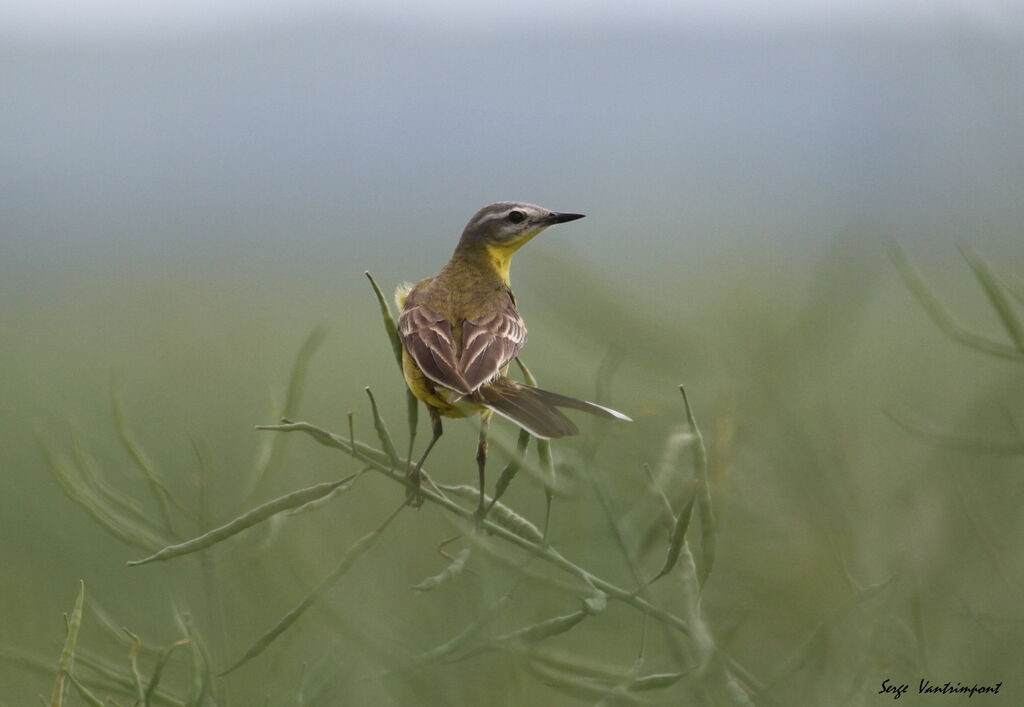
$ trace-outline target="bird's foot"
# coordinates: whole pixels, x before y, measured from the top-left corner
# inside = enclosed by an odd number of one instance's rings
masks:
[[[422,475],[418,469],[414,469],[408,473],[407,477],[406,496],[406,504],[414,508],[418,508],[422,506],[424,499],[421,489],[421,485]]]
[[[474,529],[478,532],[481,530],[483,522],[489,510],[485,503],[481,502],[477,507],[473,515]]]

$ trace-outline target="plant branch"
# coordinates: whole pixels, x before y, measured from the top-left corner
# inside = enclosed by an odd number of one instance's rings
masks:
[[[553,548],[524,538],[485,518],[483,526],[489,533],[523,549],[600,590],[613,599],[626,603],[682,633],[687,636],[691,635],[690,627],[682,618],[653,604],[633,591],[626,590],[591,573],[565,557]],[[351,453],[353,449],[346,439],[310,423],[285,419],[278,425],[262,426],[258,429],[286,432],[303,431],[322,444]],[[361,442],[354,442],[354,450],[361,459],[374,469],[393,481],[406,487],[407,481],[404,474],[391,468],[390,461],[385,453]],[[472,520],[473,512],[426,488],[421,488],[425,500],[467,520]]]

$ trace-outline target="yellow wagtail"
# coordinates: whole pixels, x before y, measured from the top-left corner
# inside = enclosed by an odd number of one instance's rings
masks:
[[[449,262],[437,274],[414,285],[401,284],[394,295],[401,314],[397,326],[403,346],[403,373],[411,392],[428,407],[432,425],[432,437],[415,468],[410,470],[410,502],[418,504],[421,465],[443,432],[441,416],[464,417],[479,412],[481,423],[476,457],[479,471],[480,500],[476,515],[478,524],[484,515],[484,473],[487,451],[487,432],[492,412],[498,412],[538,438],[556,438],[578,433],[576,425],[557,408],[564,406],[611,419],[630,420],[626,415],[599,405],[519,383],[506,376],[508,366],[527,341],[527,331],[509,282],[510,259],[516,250],[549,226],[582,218],[583,214],[553,212],[535,205],[515,202],[499,202],[483,207],[470,219]]]

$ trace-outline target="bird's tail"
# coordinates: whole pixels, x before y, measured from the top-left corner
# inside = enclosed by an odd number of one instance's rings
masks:
[[[571,408],[609,419],[632,421],[628,416],[606,407],[517,382],[503,376],[492,383],[481,388],[472,394],[472,400],[511,420],[538,438],[556,438],[578,434],[578,428],[558,407]]]

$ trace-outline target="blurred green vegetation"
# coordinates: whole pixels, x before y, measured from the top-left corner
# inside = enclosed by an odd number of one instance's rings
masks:
[[[658,704],[742,703],[722,676],[729,671],[760,705],[877,705],[882,680],[912,685],[899,704],[961,702],[915,694],[917,679],[1003,685],[996,704],[1022,704],[1021,452],[1024,388],[1019,347],[1024,271],[1020,79],[1024,56],[1017,13],[961,15],[935,8],[933,21],[910,25],[844,22],[763,28],[564,25],[445,28],[337,16],[191,34],[26,37],[0,27],[3,168],[0,172],[0,566],[0,705],[36,704],[59,691],[83,705],[75,680],[125,706],[151,687],[159,704],[201,702],[194,676],[226,670],[348,557],[355,560],[284,633],[208,692],[222,705],[592,704],[634,698]],[[463,527],[436,504],[400,512],[360,558],[345,553],[393,514],[405,491],[374,470],[311,511],[273,518],[196,554],[129,568],[161,542],[185,540],[289,492],[347,478],[364,465],[305,436],[255,430],[284,411],[347,437],[350,410],[357,439],[378,445],[365,388],[371,387],[400,454],[406,453],[405,392],[362,271],[371,269],[384,288],[436,272],[472,209],[503,197],[589,214],[578,228],[544,234],[518,257],[512,273],[531,339],[523,355],[543,386],[624,409],[635,424],[598,427],[583,419],[583,435],[553,445],[558,484],[547,538],[565,558],[637,597],[612,597],[605,609],[591,587],[496,536],[454,542],[437,551]],[[429,461],[431,477],[448,486],[475,483],[475,426],[453,422]],[[68,497],[49,467],[54,458],[65,472],[93,474],[92,491],[147,532],[111,534]],[[886,252],[895,238],[957,323],[996,344],[990,357],[942,333],[954,330]],[[540,527],[547,512],[543,487],[523,470],[501,500]],[[303,342],[322,325],[326,335],[310,361],[301,398],[288,399],[288,379]],[[679,385],[684,383],[707,449],[707,475],[696,473]],[[603,676],[618,684],[654,673],[660,689],[611,695],[569,675]],[[636,610],[641,600],[689,620],[690,633],[666,633]],[[517,434],[498,421],[488,477],[495,484]],[[126,431],[181,506],[154,489],[122,443]],[[638,587],[678,551],[677,564],[644,593]],[[531,656],[518,638],[548,633]],[[118,391],[126,427],[116,424],[111,389]],[[685,548],[669,539],[688,520]],[[80,625],[75,597],[85,582]]]
[[[597,371],[609,355],[622,358],[600,399],[634,416],[634,425],[585,426],[583,435],[554,445],[555,461],[569,494],[555,498],[548,539],[566,558],[618,586],[634,589],[633,570],[650,579],[663,564],[672,527],[644,465],[678,511],[694,476],[679,383],[685,383],[707,446],[717,545],[715,564],[700,595],[699,615],[715,644],[762,685],[754,704],[876,704],[882,679],[912,683],[902,703],[915,704],[917,679],[1003,685],[1002,705],[1024,698],[1013,679],[1022,670],[1021,454],[966,450],[940,443],[942,435],[1022,440],[1024,385],[1020,360],[994,360],[946,338],[915,299],[874,234],[848,231],[819,256],[746,251],[708,271],[682,262],[677,280],[627,279],[589,262],[568,243],[538,243],[519,256],[514,277],[532,337],[524,356],[543,385],[577,396],[595,396]],[[371,472],[315,512],[279,517],[200,553],[135,568],[124,564],[149,554],[109,535],[61,492],[39,443],[90,460],[104,480],[158,520],[161,506],[120,443],[109,399],[114,378],[132,434],[186,510],[173,509],[180,538],[192,537],[274,497],[360,471],[361,463],[302,436],[286,435],[263,481],[247,496],[267,435],[253,426],[275,422],[284,406],[289,371],[303,341],[321,323],[328,333],[311,361],[296,416],[348,437],[346,412],[353,411],[356,438],[378,446],[364,386],[372,387],[400,454],[405,452],[405,393],[362,270],[369,266],[383,285],[428,274],[435,264],[334,262],[291,265],[224,260],[200,264],[146,261],[116,274],[85,268],[58,279],[27,272],[5,278],[2,329],[3,564],[0,702],[23,705],[52,690],[67,612],[81,578],[87,587],[74,671],[85,678],[92,660],[128,673],[130,642],[121,626],[142,639],[140,666],[151,672],[160,652],[186,636],[185,615],[202,636],[214,673],[225,669],[328,574],[352,544],[384,521],[404,499],[402,488]],[[586,586],[535,560],[527,577],[464,538],[445,547],[451,555],[470,547],[465,567],[425,593],[410,589],[449,565],[436,548],[459,531],[444,512],[429,504],[400,513],[376,542],[316,604],[262,653],[217,683],[218,704],[595,704],[601,695],[573,696],[550,685],[559,681],[514,651],[501,650],[423,665],[416,661],[501,605],[476,635],[482,641],[579,610]],[[646,634],[643,674],[685,671],[665,634],[630,605],[614,602],[544,643],[544,650],[628,677]],[[958,253],[910,250],[909,256],[961,322],[1012,346],[984,291]],[[438,484],[474,484],[474,425],[452,423],[427,466]],[[702,695],[712,703],[730,703],[709,674],[695,672],[662,689],[633,695],[663,705]],[[502,500],[539,525],[544,517],[544,489],[521,473]],[[1018,310],[1023,251],[982,249]],[[171,654],[159,689],[186,699],[195,648],[182,647]],[[653,601],[685,615],[686,572],[679,568],[649,587]],[[516,431],[497,423],[493,432],[512,449]],[[508,454],[495,453],[489,467],[492,485]],[[699,549],[705,539],[696,522],[686,535]],[[94,690],[130,704],[132,691]],[[616,522],[610,524],[594,489],[601,491]]]

